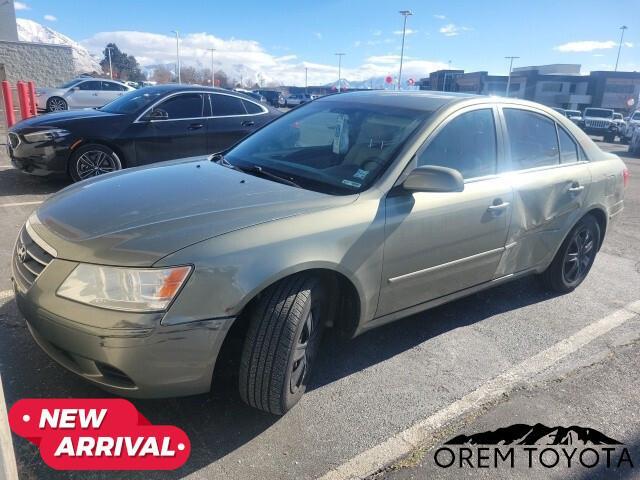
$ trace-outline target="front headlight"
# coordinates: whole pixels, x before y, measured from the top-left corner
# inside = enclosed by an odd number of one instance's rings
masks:
[[[89,305],[108,309],[139,312],[165,311],[188,277],[193,267],[183,266],[162,269],[152,268],[130,268],[103,266],[88,264],[80,264],[75,268],[58,289],[57,295],[72,300]]]
[[[30,143],[36,143],[48,141],[53,140],[58,138],[62,138],[70,134],[70,132],[66,130],[62,129],[49,129],[45,130],[29,133],[23,135],[26,141]]]

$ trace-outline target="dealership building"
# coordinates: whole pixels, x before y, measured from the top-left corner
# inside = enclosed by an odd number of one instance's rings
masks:
[[[509,96],[534,101],[553,107],[582,110],[587,107],[611,108],[624,113],[637,109],[640,92],[640,72],[592,71],[588,76],[580,73],[581,66],[577,64],[554,64],[550,65],[519,67],[513,70],[509,89]],[[429,77],[420,80],[419,85],[421,89],[428,90],[451,91],[491,95],[505,95],[508,79],[507,75],[491,75],[485,71],[471,72],[467,73],[462,70],[442,70],[431,73]]]

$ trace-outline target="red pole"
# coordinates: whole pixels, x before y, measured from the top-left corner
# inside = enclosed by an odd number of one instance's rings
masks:
[[[35,92],[35,84],[33,81],[29,81],[28,84],[28,92],[31,110],[31,116],[37,116],[37,108]]]
[[[12,127],[16,123],[15,116],[12,94],[10,85],[8,81],[4,80],[2,83],[2,93],[4,101],[5,110],[5,114],[8,128]]]
[[[26,119],[30,117],[29,111],[27,91],[26,85],[24,81],[19,81],[17,84],[19,102],[20,104],[20,109],[21,119]]]

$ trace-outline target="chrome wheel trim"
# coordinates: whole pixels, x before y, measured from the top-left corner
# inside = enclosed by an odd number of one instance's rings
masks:
[[[88,150],[78,157],[76,164],[76,172],[80,180],[82,180],[118,170],[121,168],[120,162],[114,154],[109,154],[101,150]]]

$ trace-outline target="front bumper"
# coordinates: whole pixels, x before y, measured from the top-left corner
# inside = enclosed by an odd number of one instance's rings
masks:
[[[80,304],[54,295],[57,287],[75,263],[54,259],[43,271],[33,285],[25,292],[14,279],[14,288],[18,307],[26,319],[30,331],[37,344],[54,360],[69,370],[114,394],[137,398],[175,397],[206,392],[210,389],[216,358],[233,318],[204,320],[174,325],[162,325],[162,313],[146,314],[112,311]]]
[[[615,127],[603,128],[593,127],[589,127],[583,126],[582,129],[589,135],[599,136],[618,135],[618,129]]]
[[[11,141],[7,142],[7,152],[14,167],[26,173],[39,176],[67,175],[67,162],[71,152],[69,147],[72,143],[72,139],[63,139],[60,141],[52,141],[41,144],[30,144],[25,142],[19,134],[12,132],[12,134],[21,139],[17,145],[13,146]]]

